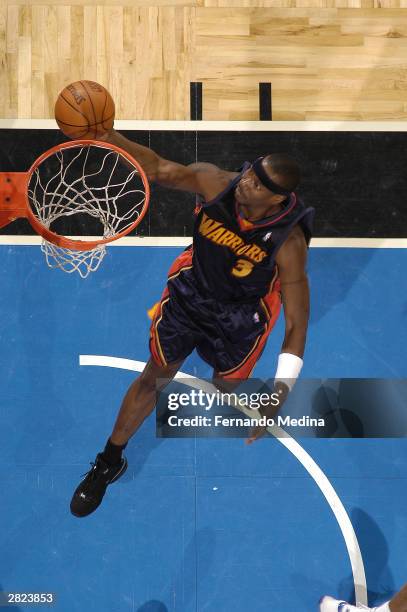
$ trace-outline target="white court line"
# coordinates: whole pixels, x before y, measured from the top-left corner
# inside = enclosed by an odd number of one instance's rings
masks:
[[[407,121],[203,121],[173,121],[151,120],[116,120],[114,125],[116,130],[165,131],[190,131],[194,132],[205,131],[214,131],[251,132],[255,131],[266,132],[280,131],[289,132],[318,131],[355,132],[405,132],[407,128]],[[0,119],[0,129],[58,129],[55,119]]]
[[[358,540],[349,517],[338,495],[327,477],[318,465],[299,443],[281,428],[275,426],[267,430],[295,456],[318,486],[329,505],[337,521],[343,535],[351,565],[355,590],[356,601],[363,605],[367,605],[367,586],[364,565]],[[79,355],[79,366],[95,366],[110,367],[141,372],[145,366],[145,362],[99,355]],[[186,373],[178,372],[176,378],[189,379],[191,387],[216,392],[216,388],[212,385]],[[253,411],[236,404],[237,408],[249,416],[253,417]]]
[[[311,248],[378,248],[403,249],[407,248],[407,239],[403,238],[313,238],[311,241]],[[124,237],[107,245],[107,247],[136,246],[162,247],[166,246],[177,247],[184,247],[189,246],[192,242],[192,237]],[[43,239],[39,236],[13,235],[0,235],[0,245],[13,246],[40,246]],[[94,236],[70,236],[70,238],[78,240],[91,240],[95,238]]]

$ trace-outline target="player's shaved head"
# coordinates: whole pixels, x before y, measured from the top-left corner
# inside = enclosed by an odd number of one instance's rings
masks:
[[[297,187],[300,181],[301,177],[300,167],[294,158],[286,154],[277,154],[270,154],[264,157],[263,164],[266,171],[274,181],[276,183],[281,187],[290,191],[294,191]]]

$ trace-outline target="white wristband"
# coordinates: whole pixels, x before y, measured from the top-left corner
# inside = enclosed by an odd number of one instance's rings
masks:
[[[278,360],[278,365],[277,370],[275,376],[275,381],[280,381],[287,385],[290,391],[293,387],[295,382],[299,375],[303,365],[303,360],[299,357],[293,354],[289,353],[280,353]]]

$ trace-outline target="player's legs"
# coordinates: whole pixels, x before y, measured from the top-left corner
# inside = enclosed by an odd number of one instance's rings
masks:
[[[80,517],[84,517],[95,511],[102,501],[108,485],[114,482],[123,475],[127,468],[127,460],[122,456],[122,452],[131,436],[135,433],[146,417],[151,413],[155,406],[157,397],[157,379],[162,378],[169,382],[175,375],[180,366],[182,361],[164,366],[159,366],[150,359],[140,376],[132,383],[124,398],[111,436],[108,440],[103,453],[98,453],[90,471],[76,489],[72,498],[70,507],[73,515]],[[162,389],[166,383],[161,383]]]
[[[155,311],[150,330],[150,345],[151,357],[140,376],[130,386],[124,398],[112,432],[102,453],[98,454],[92,468],[77,488],[71,502],[71,512],[76,516],[86,516],[95,510],[101,502],[108,486],[119,478],[127,468],[127,462],[122,453],[128,441],[155,407],[157,396],[157,379],[164,379],[163,388],[175,375],[184,360],[194,348],[199,331],[188,315],[176,291],[170,291],[168,284]],[[191,252],[185,252],[174,261],[169,279],[177,279],[181,282],[181,274],[191,268]]]
[[[168,383],[172,379],[182,365],[182,361],[164,366],[159,366],[150,358],[143,371],[139,377],[131,384],[124,398],[112,433],[110,437],[111,443],[117,446],[124,446],[155,407],[157,398],[157,390],[163,389],[166,383],[162,383],[158,387],[156,379],[167,379]]]

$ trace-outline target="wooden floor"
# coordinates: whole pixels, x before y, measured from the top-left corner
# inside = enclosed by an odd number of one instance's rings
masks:
[[[118,119],[189,119],[189,81],[203,81],[203,118],[210,120],[256,120],[258,116],[258,82],[272,82],[273,120],[407,120],[407,9],[407,0],[336,0],[280,0],[276,1],[222,0],[190,1],[164,0],[151,7],[148,2],[133,2],[131,6],[111,0],[108,5],[85,3],[80,0],[66,4],[31,0],[30,5],[13,1],[0,8],[0,118],[48,118],[53,116],[53,106],[59,90],[70,82],[82,78],[97,80],[110,90],[116,102]]]

